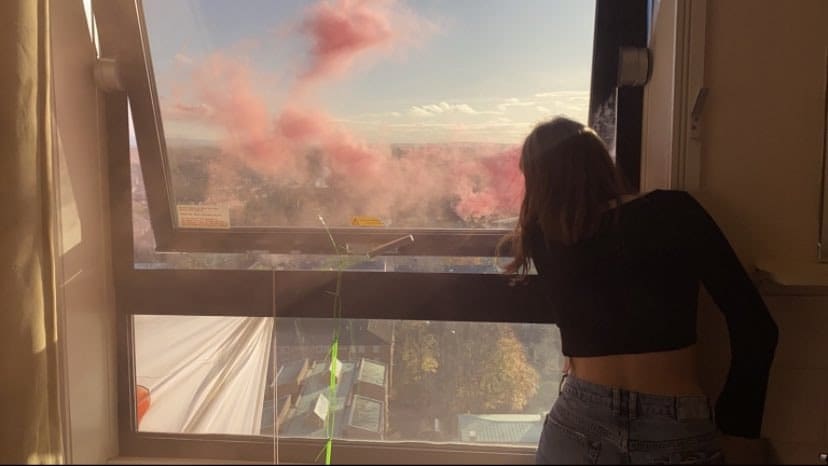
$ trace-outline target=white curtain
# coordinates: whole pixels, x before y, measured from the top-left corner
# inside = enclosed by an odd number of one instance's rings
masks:
[[[183,433],[256,435],[260,433],[268,364],[272,341],[273,319],[263,317],[188,316],[134,316],[134,329],[136,383],[149,390],[149,406],[138,427],[142,431]]]

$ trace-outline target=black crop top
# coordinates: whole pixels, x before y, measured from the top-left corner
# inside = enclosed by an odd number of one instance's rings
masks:
[[[776,346],[777,327],[759,293],[716,223],[700,204],[686,192],[657,190],[621,205],[617,217],[608,211],[598,235],[569,247],[559,243],[546,244],[540,234],[532,235],[533,261],[544,286],[554,319],[561,331],[563,353],[568,356],[582,357],[664,351],[688,347],[696,342],[696,317],[699,283],[703,284],[725,316],[729,331],[732,361],[726,384],[716,404],[716,422],[723,433],[748,437],[759,437],[769,369]]]

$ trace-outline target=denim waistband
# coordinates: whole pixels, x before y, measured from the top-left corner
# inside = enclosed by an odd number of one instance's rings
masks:
[[[677,420],[712,419],[712,410],[708,398],[702,395],[684,396],[676,397],[642,393],[591,383],[568,375],[563,383],[561,390],[561,396],[579,399],[593,407],[604,408],[616,415],[624,416],[637,417],[648,415],[653,416],[666,416]]]

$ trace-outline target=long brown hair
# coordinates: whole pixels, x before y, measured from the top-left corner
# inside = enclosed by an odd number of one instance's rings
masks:
[[[524,175],[525,192],[515,230],[505,238],[503,244],[510,243],[514,259],[505,268],[506,273],[518,273],[520,278],[525,277],[535,252],[533,248],[535,235],[541,235],[547,244],[557,241],[569,246],[594,235],[601,226],[603,215],[614,200],[619,206],[623,195],[631,192],[616,167],[605,144],[593,130],[570,119],[559,117],[535,127],[524,141],[519,166]]]

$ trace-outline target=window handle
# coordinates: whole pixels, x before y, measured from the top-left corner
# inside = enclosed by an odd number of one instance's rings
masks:
[[[819,456],[819,460],[824,463],[827,464],[828,464],[828,453],[820,453]]]
[[[373,248],[374,249],[369,250],[367,254],[369,257],[373,257],[389,250],[394,249],[398,250],[406,246],[413,244],[415,240],[413,234],[409,234],[382,244]]]

